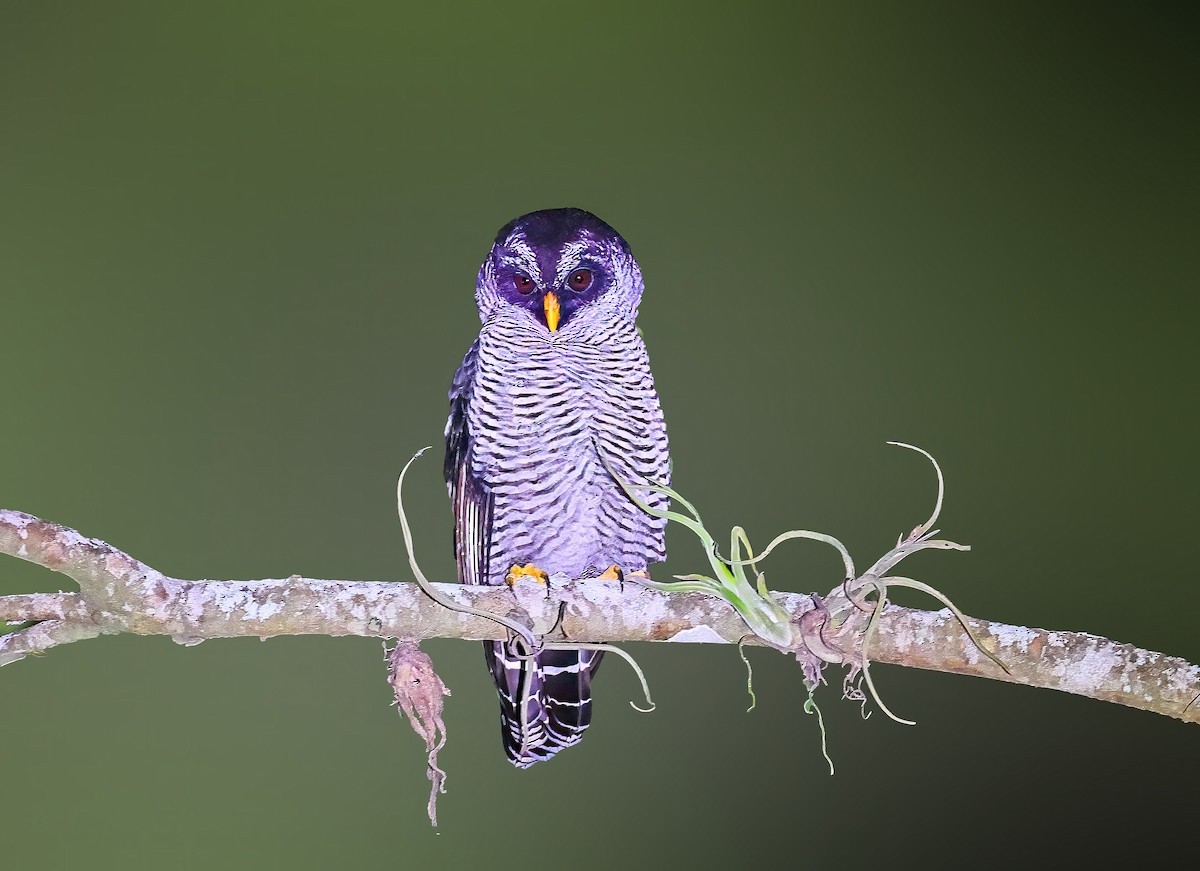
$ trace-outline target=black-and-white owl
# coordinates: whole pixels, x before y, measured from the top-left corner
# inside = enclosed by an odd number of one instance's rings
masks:
[[[580,209],[553,209],[527,214],[502,227],[477,276],[476,299],[482,327],[455,376],[449,394],[451,409],[446,429],[445,473],[454,506],[456,558],[460,583],[500,584],[524,575],[588,578],[641,571],[665,558],[664,521],[639,509],[614,480],[667,483],[670,476],[667,434],[646,351],[635,320],[643,290],[642,274],[625,240],[604,221]],[[515,765],[526,768],[579,741],[592,716],[591,681],[602,657],[599,652],[543,650],[532,659],[520,659],[513,645],[487,641],[484,652],[499,691],[505,752]],[[648,492],[644,496],[655,507],[666,508],[665,496]],[[518,700],[528,698],[524,741]]]

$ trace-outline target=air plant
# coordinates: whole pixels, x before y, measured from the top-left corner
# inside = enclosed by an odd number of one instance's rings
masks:
[[[859,576],[846,546],[834,536],[809,530],[791,530],[778,535],[756,557],[744,528],[735,525],[731,530],[729,558],[722,557],[712,534],[706,529],[696,508],[675,489],[660,482],[639,483],[622,480],[600,453],[606,469],[638,507],[652,515],[677,523],[693,532],[701,542],[713,575],[691,574],[675,576],[675,582],[659,582],[644,578],[631,578],[639,584],[664,592],[698,592],[721,597],[739,613],[752,634],[768,645],[807,656],[805,684],[810,696],[804,710],[816,710],[811,694],[821,681],[820,672],[825,662],[850,664],[852,677],[860,673],[873,699],[883,712],[901,724],[914,725],[913,721],[896,716],[879,697],[870,672],[868,650],[888,601],[889,587],[911,588],[932,596],[952,612],[976,647],[1007,672],[1007,666],[981,644],[964,615],[941,591],[914,579],[888,573],[905,558],[921,550],[935,549],[965,551],[970,547],[935,537],[940,530],[933,528],[941,512],[945,491],[943,474],[934,456],[919,447],[891,440],[887,443],[920,453],[934,465],[938,488],[934,509],[929,519],[898,539],[896,545]],[[821,617],[811,631],[793,624],[784,608],[771,597],[759,566],[780,544],[797,538],[822,542],[836,549],[845,565],[845,579],[825,597],[812,596]],[[639,495],[639,490],[664,494],[687,513],[653,507]],[[829,639],[850,636],[846,647],[830,646]],[[747,684],[753,705],[752,675]],[[746,574],[747,566],[754,572],[753,584]],[[739,645],[739,651],[749,671],[749,663]]]

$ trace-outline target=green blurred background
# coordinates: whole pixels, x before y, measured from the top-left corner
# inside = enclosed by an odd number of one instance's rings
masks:
[[[928,465],[884,440],[920,443],[943,462],[949,486],[943,529],[973,552],[923,555],[908,567],[977,615],[1023,624],[1090,631],[1198,660],[1196,574],[1196,206],[1199,190],[1194,20],[1163,7],[940,4],[202,4],[5,2],[0,20],[0,338],[4,358],[0,503],[65,523],[181,578],[408,578],[393,512],[393,476],[416,448],[441,441],[449,379],[476,330],[473,277],[497,227],[528,209],[578,204],[610,221],[630,240],[648,281],[641,319],[670,427],[677,483],[717,529],[741,522],[759,542],[795,525],[836,533],[865,561],[926,516],[934,490]],[[451,689],[440,834],[427,826],[423,752],[391,708],[377,641],[321,638],[213,641],[189,650],[158,638],[107,638],[59,649],[0,672],[0,863],[10,867],[144,868],[658,866],[975,861],[1150,857],[1194,835],[1200,732],[1170,719],[1046,691],[880,666],[876,679],[893,709],[920,722],[908,729],[822,694],[837,776],[829,778],[795,664],[761,651],[755,657],[759,708],[747,716],[742,665],[731,648],[636,646],[660,706],[651,716],[629,710],[636,683],[616,661],[599,678],[596,723],[581,747],[525,773],[501,755],[494,695],[477,645],[444,640],[426,645]],[[450,515],[437,460],[424,460],[410,478],[420,555],[432,576],[451,578]],[[826,591],[840,576],[833,552],[797,545],[770,560],[774,587]],[[14,560],[0,560],[0,593],[59,588],[61,578]],[[693,540],[673,532],[665,575],[703,566]]]

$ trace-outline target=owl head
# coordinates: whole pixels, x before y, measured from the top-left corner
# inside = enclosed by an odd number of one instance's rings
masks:
[[[567,335],[600,317],[605,323],[615,317],[634,318],[644,288],[641,273],[627,243],[612,227],[588,211],[572,208],[537,211],[518,217],[501,228],[479,272],[476,295],[480,316],[485,322],[499,313],[528,318],[542,330]]]

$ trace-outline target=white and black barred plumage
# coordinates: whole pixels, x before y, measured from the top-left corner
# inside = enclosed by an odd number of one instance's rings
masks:
[[[451,411],[447,426],[445,471],[454,506],[456,559],[461,583],[500,584],[512,566],[532,563],[553,576],[596,577],[613,565],[632,573],[664,558],[663,521],[642,511],[624,493],[601,462],[600,451],[618,476],[632,482],[669,482],[667,433],[644,347],[635,319],[643,287],[640,271],[624,240],[603,221],[579,209],[556,209],[528,214],[503,227],[478,275],[476,298],[483,327],[455,376],[450,392]],[[519,659],[511,646],[498,642],[483,645],[500,695],[504,749],[516,766],[527,767],[578,741],[591,720],[591,681],[602,655],[589,651],[540,651],[532,661]],[[527,681],[528,713],[523,753],[519,702]],[[651,504],[666,507],[665,496],[645,493]]]

